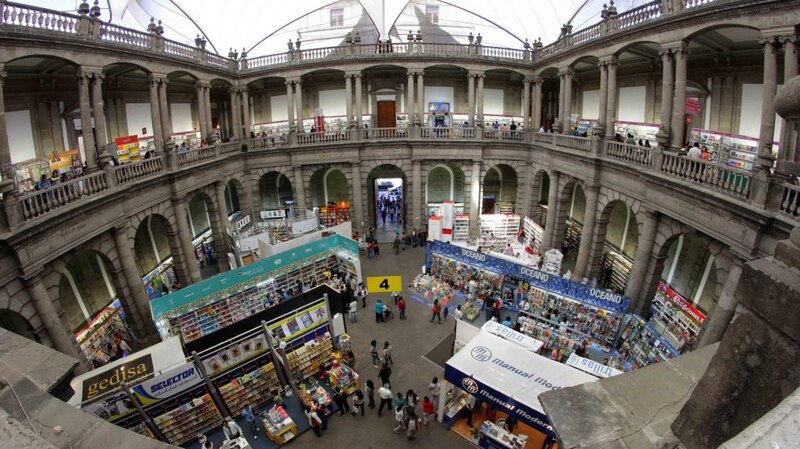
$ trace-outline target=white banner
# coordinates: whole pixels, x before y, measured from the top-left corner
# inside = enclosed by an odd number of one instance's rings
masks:
[[[162,375],[136,385],[133,390],[146,404],[148,400],[160,400],[177,394],[193,387],[201,382],[202,378],[197,368],[194,363],[189,363],[172,370]]]
[[[623,372],[612,367],[608,366],[602,364],[586,358],[575,355],[577,354],[572,353],[566,363],[566,364],[598,377],[604,378],[611,377],[616,375],[623,374]]]
[[[516,331],[500,323],[493,321],[487,321],[482,327],[482,329],[490,333],[515,343],[532,352],[538,352],[544,343],[527,335]]]
[[[292,231],[293,235],[301,234],[313,231],[317,229],[318,225],[318,220],[316,216],[301,220],[296,220],[291,223]]]

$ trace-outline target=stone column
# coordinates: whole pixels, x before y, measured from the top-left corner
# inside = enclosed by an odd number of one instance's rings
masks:
[[[648,263],[651,257],[651,253],[655,240],[660,216],[657,212],[642,208],[643,230],[638,240],[638,244],[627,286],[624,294],[632,299],[632,303],[628,306],[630,311],[634,310],[635,306],[634,302],[639,298],[641,290],[644,284]]]
[[[206,108],[204,90],[203,84],[200,80],[195,83],[195,88],[197,100],[198,110],[199,126],[201,134],[201,138],[206,139],[209,133],[207,126]]]
[[[475,77],[469,72],[467,76],[468,82],[468,123],[470,127],[474,127],[475,115]]]
[[[420,124],[424,127],[428,125],[425,119],[425,115],[427,111],[427,105],[425,104],[424,93],[424,75],[423,71],[419,71],[417,78],[417,98],[416,105],[419,112]]]
[[[353,120],[353,102],[352,83],[351,81],[352,75],[346,74],[345,77],[345,96],[346,116],[347,114],[346,122],[348,127],[352,126]]]
[[[213,121],[211,110],[211,104],[210,93],[211,87],[210,83],[204,83],[202,91],[205,99],[205,107],[206,127],[208,131],[209,135],[214,134]]]
[[[660,51],[662,63],[661,100],[661,108],[660,127],[657,138],[660,147],[665,148],[670,142],[671,120],[673,104],[674,76],[674,68],[670,50],[665,48]]]
[[[293,85],[293,81],[286,81],[287,95],[288,122],[289,127],[291,132],[296,131],[296,128],[294,116],[294,102]]]
[[[542,96],[543,78],[544,77],[538,76],[534,78],[535,94],[534,92],[533,108],[533,121],[532,125],[533,131],[538,131],[542,124],[542,104],[543,100]]]
[[[595,222],[597,214],[597,207],[599,195],[599,187],[593,186],[587,187],[584,221],[579,250],[577,258],[575,270],[573,274],[573,279],[579,280],[587,274],[587,266],[590,260],[591,250],[595,236]]]
[[[59,110],[59,105],[58,101],[51,101],[49,104],[49,110],[51,125],[54,141],[54,146],[57,151],[64,151],[64,141],[62,127],[61,114]],[[125,134],[119,133],[120,136]]]
[[[470,220],[469,233],[471,237],[478,237],[480,216],[481,202],[480,194],[481,190],[481,161],[473,161],[472,166],[470,193],[470,212],[469,210]]]
[[[250,138],[251,127],[252,125],[250,118],[250,113],[248,93],[247,88],[240,88],[241,94],[242,109],[243,123],[243,138],[246,139]],[[298,92],[298,97],[300,96]],[[299,87],[298,90],[299,93]]]
[[[237,140],[241,139],[242,128],[241,123],[241,108],[239,103],[238,92],[237,88],[231,87],[229,91],[230,102],[231,118],[231,126],[233,130],[233,138]]]
[[[172,127],[170,110],[168,101],[167,88],[168,81],[166,77],[160,79],[159,90],[159,96],[160,112],[162,127],[162,131],[164,135],[164,145],[165,149],[169,149],[172,145],[171,142],[173,130]]]
[[[782,130],[778,158],[777,171],[784,173],[787,171],[785,167],[785,162],[794,162],[796,151],[797,133],[793,128],[788,121],[785,121]],[[781,42],[784,47],[784,85],[798,74],[797,35],[789,35],[781,37]]]
[[[89,85],[92,74],[79,69],[78,77],[79,91],[79,100],[80,112],[84,150],[86,158],[87,169],[91,172],[98,168],[97,156],[94,135],[92,127],[90,99]]]
[[[294,166],[294,177],[293,186],[295,190],[295,203],[297,207],[295,211],[296,216],[299,213],[304,213],[306,209],[306,205],[304,185],[303,169],[302,166]]]
[[[202,279],[197,259],[195,255],[194,249],[187,220],[187,216],[186,197],[171,200],[172,202],[181,249],[183,253],[191,284],[198,282]]]
[[[547,215],[541,250],[543,252],[553,247],[553,241],[555,234],[557,215],[557,206],[559,194],[559,172],[555,171],[549,174],[549,185],[547,211]]]
[[[613,139],[615,132],[614,122],[617,114],[617,100],[618,96],[617,77],[617,57],[611,57],[606,60],[607,92],[606,108],[605,117],[605,121],[604,125],[606,138]]]
[[[597,124],[598,126],[594,128],[593,133],[602,130],[603,135],[605,135],[605,130],[607,118],[608,85],[608,72],[607,67],[609,58],[601,58],[598,65],[600,73],[600,82],[599,103]]]
[[[530,110],[531,102],[530,93],[531,81],[526,78],[523,82],[522,103],[522,107],[523,125],[524,129],[529,129],[530,125]]]
[[[570,134],[571,130],[571,125],[570,121],[572,104],[572,92],[573,88],[572,83],[574,72],[570,67],[563,72],[564,86],[564,107],[562,117],[562,132],[565,134]]]
[[[520,181],[518,184],[516,196],[518,199],[515,212],[522,217],[531,216],[531,207],[533,200],[532,196],[533,194],[532,188],[534,172],[533,168],[529,162],[526,162],[523,166],[524,173],[519,177]]]
[[[360,161],[351,163],[352,181],[353,203],[353,215],[354,227],[359,230],[363,231],[363,223],[365,219],[363,212],[363,190],[361,184],[361,172]],[[369,225],[367,222],[367,228]]]
[[[482,73],[475,75],[477,79],[477,88],[476,99],[478,127],[483,128],[485,123],[484,114],[484,83],[485,75]]]
[[[355,106],[356,124],[359,129],[363,127],[363,122],[362,111],[363,107],[362,102],[362,76],[359,72],[359,74],[354,75],[355,85]]]
[[[563,131],[562,122],[563,124],[564,107],[565,81],[563,72],[562,70],[559,74],[558,110],[557,116],[560,120],[554,120],[553,126],[555,130],[555,132],[559,133]]]
[[[702,335],[698,348],[719,342],[724,334],[733,317],[738,302],[736,298],[736,291],[744,263],[743,259],[731,254],[731,262],[729,271],[721,293],[716,305],[710,315],[709,321]]]
[[[84,367],[88,367],[85,356],[82,352],[74,339],[67,332],[56,311],[39,274],[36,274],[24,280],[25,287],[33,302],[34,307],[56,350],[79,360]]]
[[[303,121],[303,112],[302,89],[302,80],[299,79],[295,81],[295,103],[296,115],[297,125],[296,123],[297,132],[301,133],[305,132]]]
[[[160,105],[158,91],[158,80],[155,76],[151,74],[148,79],[150,95],[150,104],[152,128],[151,133],[152,131],[154,142],[154,150],[157,154],[163,152],[163,137],[161,123]]]
[[[119,134],[120,136],[124,136],[129,135],[130,131],[127,124],[127,113],[124,98],[123,96],[119,95],[116,102]],[[133,133],[138,133],[135,129]],[[59,115],[60,118],[60,112]]]
[[[113,235],[115,243],[115,247],[120,258],[120,262],[125,281],[128,285],[128,289],[138,310],[142,323],[142,329],[146,334],[142,336],[147,340],[158,336],[158,332],[151,318],[150,307],[150,301],[145,291],[142,279],[139,274],[139,270],[136,265],[127,230],[128,222],[118,226],[113,229]]]
[[[218,257],[219,268],[221,272],[228,271],[232,269],[227,255],[230,250],[228,235],[228,230],[230,223],[228,217],[227,208],[225,200],[225,184],[222,180],[215,183],[216,205],[216,212],[211,224],[215,247]]]
[[[406,111],[408,115],[408,119],[409,125],[414,122],[416,122],[415,116],[414,87],[414,77],[415,73],[411,71],[408,71],[407,83],[406,90],[407,97],[406,102]]]
[[[421,165],[421,161],[417,160],[412,160],[412,214],[411,219],[413,228],[418,229],[422,226],[422,209],[427,206],[423,205]]]
[[[104,76],[101,72],[94,73],[92,100],[92,104],[95,127],[96,142],[98,147],[97,151],[99,156],[103,156],[110,157],[107,150],[107,145],[109,142],[107,135],[107,129],[105,113],[105,108],[102,91],[102,84]]]
[[[778,40],[776,36],[764,36],[758,41],[763,45],[764,55],[763,84],[763,89],[761,111],[761,123],[759,136],[758,157],[759,164],[763,169],[768,170],[773,166],[774,158],[772,152],[772,143],[774,139],[775,121],[775,110],[774,101],[777,90],[777,50]]]
[[[673,51],[675,62],[675,85],[673,109],[672,113],[671,138],[671,146],[675,149],[681,148],[684,143],[686,90],[687,86],[687,64],[688,54],[686,45],[682,43],[680,46],[674,48]]]
[[[0,176],[2,176],[0,183],[0,192],[5,194],[14,190],[15,186],[15,176],[12,164],[6,119],[4,96],[4,81],[6,74],[2,69],[2,64],[0,64]]]

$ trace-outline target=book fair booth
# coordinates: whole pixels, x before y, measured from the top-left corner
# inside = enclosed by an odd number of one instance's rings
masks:
[[[439,415],[444,426],[471,440],[480,447],[486,449],[508,449],[539,448],[556,437],[537,396],[544,392],[594,381],[599,377],[536,354],[542,343],[495,322],[487,322],[480,330],[460,321],[457,325],[456,340],[468,340],[446,363],[439,407]],[[469,420],[474,427],[468,425]]]
[[[246,404],[252,405],[257,412],[259,422],[270,440],[265,447],[277,447],[310,428],[302,410],[304,402],[316,400],[332,408],[331,385],[350,391],[359,387],[359,375],[340,361],[349,344],[341,315],[346,312],[345,295],[332,273],[359,272],[356,242],[335,234],[280,255],[284,263],[268,258],[241,269],[224,273],[151,301],[153,318],[161,321],[162,342],[74,379],[72,385],[76,394],[69,403],[116,424],[152,438],[178,445],[186,445],[204,434],[218,446],[223,438],[219,430],[226,416],[240,419]],[[249,427],[239,424],[245,431],[245,437],[227,443],[229,447],[248,448]],[[298,288],[288,299],[277,293],[296,285],[299,279],[307,288]]]

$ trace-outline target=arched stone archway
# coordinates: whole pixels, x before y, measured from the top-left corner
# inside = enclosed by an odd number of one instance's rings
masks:
[[[40,339],[35,330],[29,321],[19,313],[5,309],[0,309],[0,328],[2,328],[15,333],[38,343],[41,343]]]
[[[532,192],[533,212],[532,217],[536,223],[543,227],[545,226],[549,209],[548,205],[550,188],[550,178],[546,170],[541,169],[534,174],[532,187],[531,185]]]
[[[309,179],[310,207],[323,207],[332,202],[336,203],[345,202],[349,202],[351,198],[351,194],[347,175],[338,167],[324,167],[315,171]]]
[[[410,190],[406,176],[401,167],[391,164],[382,164],[376,166],[369,171],[366,180],[369,215],[376,225],[376,238],[381,242],[391,242],[394,238],[397,228],[402,233],[405,227],[407,212],[408,201],[405,201]],[[396,181],[381,181],[383,185],[378,185],[380,180],[400,180],[398,186]],[[395,212],[394,220],[388,212],[393,208]],[[385,221],[381,213],[382,209],[387,212]],[[382,200],[382,208],[378,208],[378,200]]]
[[[180,245],[175,232],[167,219],[163,215],[153,214],[144,218],[136,229],[134,240],[134,254],[140,277],[142,278],[148,296],[152,299],[161,295],[164,285],[171,290],[176,281],[184,285],[188,284],[188,280],[184,279],[180,269],[176,266],[177,262],[175,255],[181,253]]]
[[[639,224],[636,213],[624,200],[616,199],[608,202],[603,206],[595,225],[593,240],[593,246],[588,268],[586,272],[588,277],[597,277],[599,286],[623,293],[627,286],[638,244],[639,236]]]
[[[262,210],[275,209],[284,207],[284,201],[293,200],[295,197],[293,191],[293,186],[291,181],[284,173],[277,171],[271,171],[262,175],[258,180],[259,190],[260,206]]]
[[[439,163],[431,167],[427,172],[425,179],[425,202],[429,207],[433,204],[440,204],[445,201],[453,201],[456,205],[461,204],[463,205],[465,201],[465,192],[466,182],[464,173],[458,166],[448,163]]]
[[[242,210],[242,202],[240,196],[241,195],[246,193],[244,188],[239,180],[235,179],[230,179],[225,185],[225,207],[226,215],[229,216],[234,213]]]
[[[227,268],[219,264],[221,258],[227,258],[225,241],[220,243],[220,239],[228,238],[224,234],[218,220],[216,205],[209,194],[200,189],[187,196],[187,219],[195,256],[200,265],[200,273],[203,280],[210,277]]]
[[[518,177],[515,169],[509,165],[505,164],[499,164],[489,167],[483,179],[482,190],[482,198],[481,213],[487,214],[496,213],[511,213],[515,210],[517,198]]]

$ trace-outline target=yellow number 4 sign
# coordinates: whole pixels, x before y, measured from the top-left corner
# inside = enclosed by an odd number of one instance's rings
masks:
[[[397,291],[402,292],[402,280],[401,276],[374,276],[367,278],[367,290],[371,293],[389,293]]]

